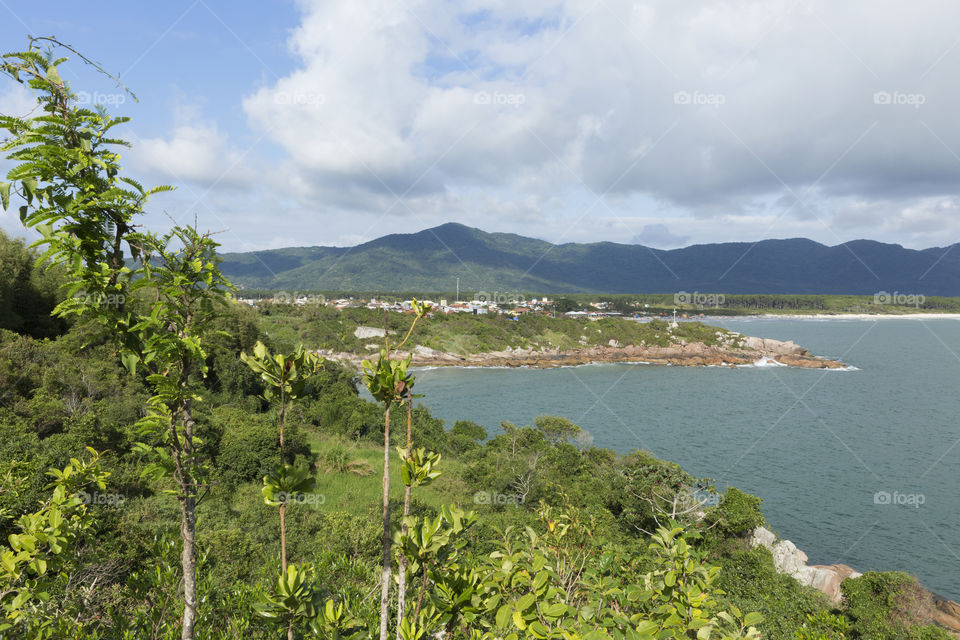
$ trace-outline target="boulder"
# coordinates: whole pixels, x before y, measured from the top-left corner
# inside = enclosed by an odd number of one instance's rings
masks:
[[[753,547],[762,546],[770,550],[773,556],[774,566],[778,573],[790,575],[802,584],[813,587],[828,596],[833,603],[839,603],[841,598],[840,584],[846,579],[858,577],[862,574],[845,565],[811,566],[806,565],[808,558],[806,554],[797,548],[795,544],[788,540],[777,541],[775,534],[760,526],[751,534],[750,543]]]

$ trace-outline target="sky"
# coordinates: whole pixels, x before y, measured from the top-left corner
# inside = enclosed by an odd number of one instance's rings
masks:
[[[349,246],[390,233],[412,232],[453,221],[490,231],[518,233],[558,243],[612,241],[667,248],[701,243],[806,237],[831,246],[862,237],[919,249],[960,242],[960,36],[960,4],[951,0],[743,1],[497,0],[279,0],[272,2],[36,2],[0,0],[0,43],[4,52],[26,47],[27,35],[54,35],[114,73],[139,101],[73,57],[60,71],[81,99],[133,118],[120,132],[133,146],[123,153],[125,172],[148,184],[171,184],[178,188],[151,201],[144,224],[160,231],[176,220],[216,232],[227,252],[315,245]],[[36,103],[27,91],[4,77],[0,82],[0,114],[29,115]],[[6,232],[26,237],[13,208],[0,221]]]

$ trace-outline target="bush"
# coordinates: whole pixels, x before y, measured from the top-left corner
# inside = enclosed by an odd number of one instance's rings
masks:
[[[233,406],[224,406],[213,410],[211,422],[222,434],[215,464],[220,470],[223,481],[231,485],[257,480],[269,469],[280,464],[279,427],[272,414],[253,414]],[[309,457],[310,453],[309,445],[294,424],[288,423],[285,434],[287,461],[292,463],[297,456]]]
[[[725,592],[725,599],[743,610],[755,610],[763,615],[765,621],[763,625],[764,638],[771,640],[795,640],[795,633],[809,623],[808,616],[828,610],[829,604],[825,596],[811,587],[805,587],[790,576],[780,574],[775,570],[771,552],[765,548],[747,549],[745,542],[731,541],[727,551],[717,561],[721,568],[717,586]]]
[[[914,577],[902,572],[868,572],[859,578],[845,580],[841,585],[845,605],[844,611],[850,620],[854,631],[853,637],[875,640],[946,640],[952,637],[946,632],[931,625],[932,600],[930,594],[922,588]]]
[[[711,523],[716,523],[718,530],[728,536],[740,537],[765,524],[765,519],[760,508],[762,502],[761,498],[743,492],[733,487],[729,487],[724,494],[717,508],[708,517]]]

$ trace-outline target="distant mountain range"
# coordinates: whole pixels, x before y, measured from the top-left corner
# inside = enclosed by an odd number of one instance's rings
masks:
[[[458,277],[461,291],[568,293],[630,293],[711,292],[733,294],[848,294],[871,295],[881,292],[935,296],[960,296],[960,250],[957,245],[917,250],[866,240],[857,240],[830,247],[807,239],[766,240],[754,243],[725,243],[696,245],[670,251],[637,245],[606,242],[555,244],[514,234],[489,233],[459,224],[451,223],[411,234],[392,234],[352,247],[300,247],[224,255],[223,272],[243,287],[294,290],[389,292],[431,292],[454,291]]]

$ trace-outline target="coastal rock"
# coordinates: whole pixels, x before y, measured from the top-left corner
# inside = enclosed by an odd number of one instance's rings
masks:
[[[827,595],[833,602],[838,603],[842,598],[842,594],[840,590],[840,585],[845,579],[860,577],[861,573],[846,565],[842,564],[836,564],[832,565],[815,565],[808,568],[814,571],[811,580],[811,585]]]
[[[744,346],[749,349],[753,349],[768,354],[783,356],[804,356],[809,353],[806,349],[797,345],[791,341],[782,341],[753,337],[744,337],[743,342]]]
[[[777,541],[774,533],[760,526],[751,534],[750,543],[753,547],[763,546],[771,551],[775,569],[780,573],[792,576],[800,583],[814,588],[825,594],[835,605],[841,601],[840,585],[845,579],[858,577],[862,574],[845,565],[811,566],[806,565],[808,558],[806,554],[797,548],[795,544],[788,540]]]
[[[935,623],[960,637],[960,604],[931,593],[933,604],[932,618]]]
[[[417,345],[412,351],[413,361],[424,360],[440,362],[444,362],[450,364],[459,364],[463,362],[463,358],[455,355],[420,345]]]
[[[842,599],[841,585],[844,580],[858,578],[863,574],[844,564],[806,566],[807,555],[788,540],[777,541],[776,534],[760,526],[752,532],[749,542],[752,547],[762,546],[770,550],[773,556],[774,567],[780,573],[792,576],[802,584],[810,586],[825,594],[835,604],[839,604]],[[915,620],[921,624],[935,624],[960,637],[960,604],[937,595],[917,585],[919,597],[914,613]]]
[[[511,348],[462,356],[445,352],[420,345],[407,352],[397,352],[397,357],[404,358],[411,355],[414,366],[444,366],[457,365],[550,368],[600,362],[625,362],[683,366],[743,366],[764,363],[806,368],[843,368],[844,363],[811,355],[803,348],[791,342],[738,336],[733,339],[713,345],[683,342],[666,346],[650,345],[605,345],[566,350],[547,348]],[[359,366],[362,356],[357,354],[320,350],[318,354],[331,359]]]

